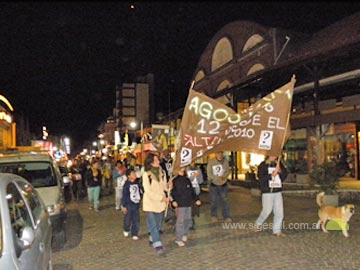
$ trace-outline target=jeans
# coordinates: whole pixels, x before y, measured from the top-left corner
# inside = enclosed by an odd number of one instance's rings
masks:
[[[104,189],[105,189],[107,193],[112,193],[112,182],[113,182],[111,178],[109,178],[103,177],[104,185]]]
[[[211,215],[213,217],[217,217],[217,206],[219,201],[220,201],[222,208],[222,212],[224,220],[225,219],[230,217],[229,212],[229,208],[227,200],[227,192],[228,188],[227,184],[220,186],[216,186],[211,184],[210,187],[210,195]]]
[[[175,209],[176,213],[176,241],[182,241],[182,237],[187,235],[188,232],[192,224],[192,219],[191,212],[192,208],[190,207],[178,207]]]
[[[89,199],[90,207],[92,207],[96,210],[98,210],[99,206],[100,187],[101,186],[96,186],[94,187],[88,187],[88,197]]]
[[[151,212],[147,212],[147,216],[146,220],[148,232],[150,233],[150,241],[151,241],[154,248],[162,246],[162,243],[160,237],[160,231],[164,212],[159,213]]]
[[[256,222],[257,226],[262,226],[263,224],[273,210],[274,215],[273,222],[273,233],[276,234],[281,232],[281,228],[282,222],[284,216],[283,203],[282,193],[280,192],[277,192],[273,193],[266,193],[262,194],[262,210]]]
[[[72,189],[73,193],[73,196],[75,200],[80,198],[81,186],[81,181],[79,180],[75,181],[73,181]]]
[[[131,235],[134,236],[138,236],[140,226],[140,222],[139,205],[133,205],[129,204],[127,207],[127,213],[124,217],[124,231],[129,232],[131,228]]]
[[[123,189],[122,187],[115,187],[115,207],[116,209],[120,209],[121,202]]]

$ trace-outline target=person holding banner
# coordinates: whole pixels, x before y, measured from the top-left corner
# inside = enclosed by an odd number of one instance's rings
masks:
[[[283,219],[284,213],[283,207],[282,188],[282,183],[286,178],[288,174],[286,169],[281,162],[277,161],[277,156],[267,156],[265,160],[259,165],[258,170],[258,175],[260,187],[262,194],[262,210],[256,222],[255,231],[261,231],[263,224],[272,211],[274,213],[273,224],[273,235],[279,237],[286,237],[281,231],[281,227]]]
[[[148,232],[150,233],[149,240],[151,244],[156,250],[156,254],[160,255],[164,252],[162,243],[160,237],[160,231],[165,210],[168,206],[169,202],[169,188],[168,186],[165,172],[161,169],[159,157],[156,154],[150,153],[145,160],[145,170],[142,177],[142,183],[144,191],[143,200],[143,211],[147,213],[146,221]]]
[[[195,193],[190,180],[187,176],[185,167],[181,167],[179,171],[177,176],[173,180],[173,188],[171,192],[172,204],[175,209],[176,213],[176,238],[175,242],[179,247],[183,247],[187,241],[187,235],[189,231],[192,224],[192,215],[191,215],[193,203],[200,207],[201,203],[199,199],[199,195]]]
[[[222,211],[224,222],[230,222],[232,221],[229,214],[229,208],[227,200],[227,194],[228,188],[227,184],[228,176],[230,173],[229,162],[225,159],[222,151],[216,152],[216,157],[212,159],[208,162],[207,169],[208,180],[210,184],[209,188],[210,196],[211,212],[211,216],[212,222],[218,222],[217,211],[218,202],[219,200],[222,207]]]

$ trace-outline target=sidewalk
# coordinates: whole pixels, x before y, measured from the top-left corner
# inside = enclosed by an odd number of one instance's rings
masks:
[[[284,196],[284,203],[285,215],[283,232],[287,234],[286,238],[277,238],[272,235],[271,228],[257,234],[250,228],[261,211],[261,198],[251,196],[249,190],[238,186],[232,186],[229,191],[229,197],[230,209],[233,222],[226,226],[221,222],[211,224],[208,193],[204,192],[201,196],[203,204],[199,218],[196,218],[196,230],[190,232],[187,247],[178,248],[174,242],[175,237],[174,226],[164,225],[162,239],[166,252],[164,257],[158,257],[148,243],[145,221],[145,215],[141,211],[141,221],[140,240],[135,241],[130,238],[124,238],[122,231],[123,216],[120,211],[115,211],[112,196],[102,197],[100,212],[96,213],[89,210],[87,201],[71,202],[68,206],[69,219],[67,225],[67,232],[68,240],[63,250],[53,252],[53,260],[54,270],[76,270],[157,269],[219,269],[223,270],[232,269],[352,269],[360,269],[360,219],[356,214],[349,223],[350,228],[348,240],[338,231],[332,231],[327,234],[312,227],[317,221],[317,206],[314,199]],[[272,215],[267,221],[268,228],[272,223]]]

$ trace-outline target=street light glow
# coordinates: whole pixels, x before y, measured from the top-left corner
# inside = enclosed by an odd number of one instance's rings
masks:
[[[130,127],[132,128],[136,128],[137,124],[137,123],[133,121],[133,122],[130,123]]]

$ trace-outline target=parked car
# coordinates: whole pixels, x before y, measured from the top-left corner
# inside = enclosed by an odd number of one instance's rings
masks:
[[[19,175],[27,180],[36,189],[43,201],[49,213],[52,226],[53,234],[52,232],[53,240],[52,238],[53,247],[60,248],[64,246],[66,239],[65,229],[66,215],[66,210],[64,198],[63,181],[58,167],[55,160],[50,156],[48,152],[36,151],[25,152],[13,150],[9,152],[0,153],[0,173],[11,173]]]
[[[0,269],[13,270],[33,270],[52,269],[52,250],[51,246],[52,232],[50,217],[42,200],[37,192],[31,184],[21,177],[13,174],[0,173]]]

